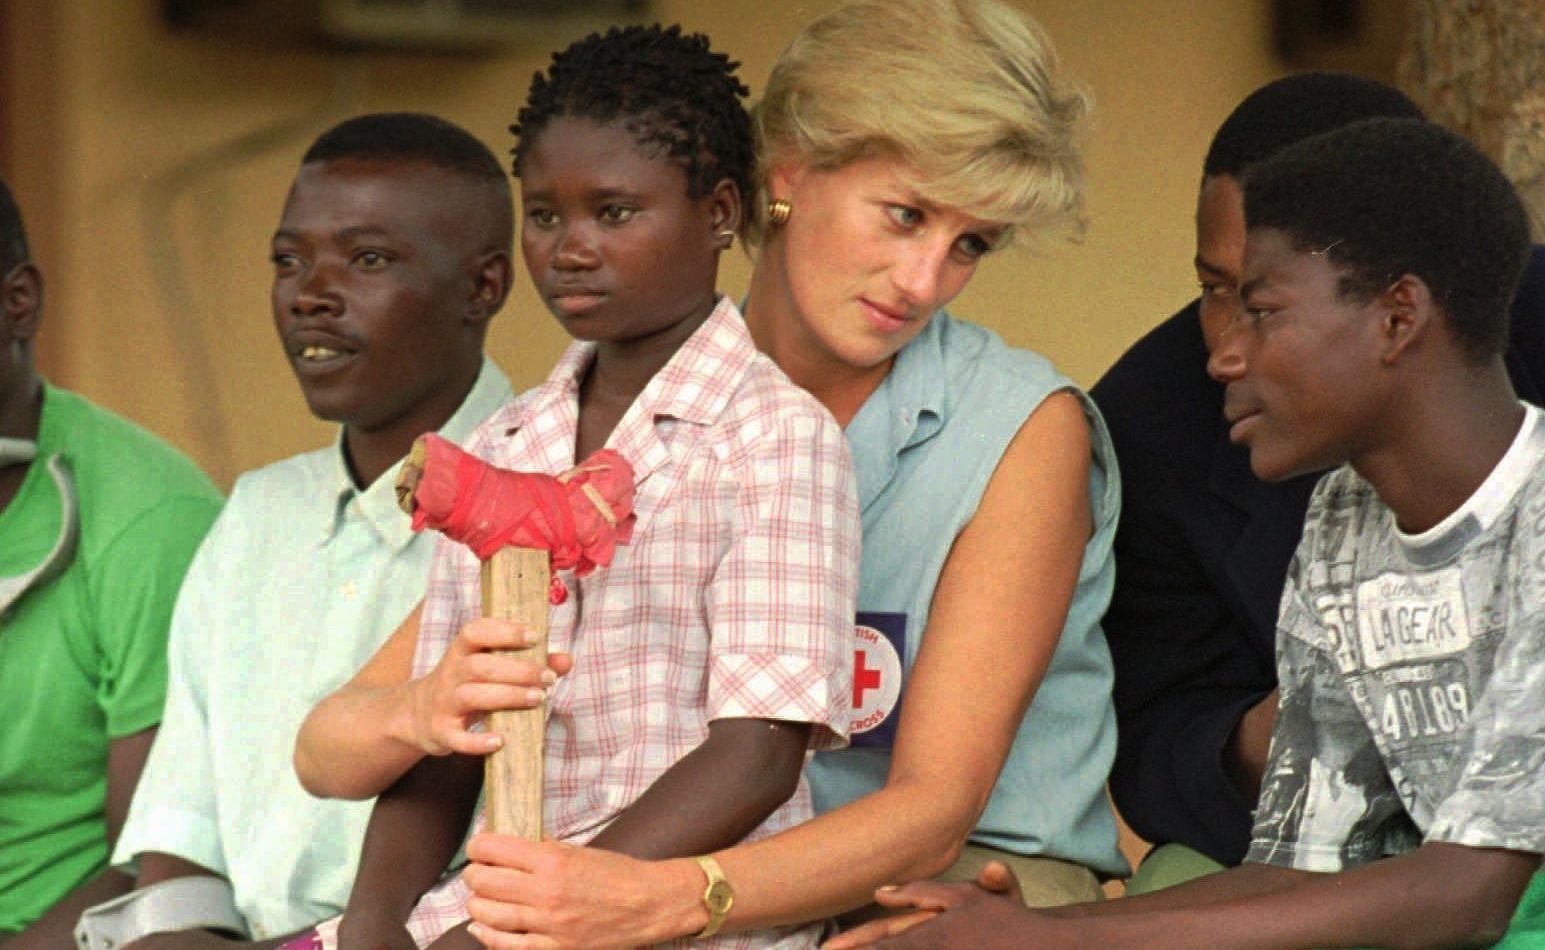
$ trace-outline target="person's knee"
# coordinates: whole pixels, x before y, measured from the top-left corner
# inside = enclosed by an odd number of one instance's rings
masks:
[[[1125,887],[1125,896],[1136,896],[1172,887],[1190,880],[1223,870],[1224,866],[1193,849],[1181,844],[1171,843],[1156,847],[1145,857],[1132,877],[1127,880]]]

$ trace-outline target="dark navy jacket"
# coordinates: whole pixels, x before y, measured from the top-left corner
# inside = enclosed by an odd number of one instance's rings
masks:
[[[1208,376],[1196,300],[1135,343],[1090,391],[1109,425],[1122,477],[1122,515],[1115,542],[1117,569],[1114,597],[1103,624],[1115,662],[1119,746],[1110,784],[1116,807],[1136,833],[1155,844],[1179,841],[1229,866],[1241,862],[1248,843],[1252,809],[1228,779],[1221,760],[1224,743],[1244,712],[1275,687],[1274,629],[1281,590],[1317,474],[1268,485],[1251,474],[1246,448],[1229,443],[1222,413],[1223,386]],[[1535,247],[1514,305],[1507,367],[1520,397],[1540,405],[1545,394],[1545,247]]]

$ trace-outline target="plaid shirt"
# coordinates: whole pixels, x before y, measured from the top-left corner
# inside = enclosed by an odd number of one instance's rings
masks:
[[[575,844],[591,839],[677,761],[705,740],[712,719],[759,718],[813,723],[811,749],[842,746],[847,733],[860,531],[852,470],[842,431],[824,409],[755,348],[734,304],[723,297],[712,314],[638,396],[607,441],[635,466],[637,520],[630,545],[619,548],[611,566],[582,579],[563,573],[570,597],[550,612],[549,648],[574,654],[574,669],[551,690],[547,731],[545,821],[548,834]],[[574,465],[579,383],[593,356],[594,344],[571,344],[546,382],[492,415],[470,442],[468,451],[504,468],[558,474]],[[480,613],[479,564],[467,549],[442,539],[436,551],[422,616],[415,674],[431,670],[459,628]],[[422,939],[465,917],[460,878],[424,899],[412,925]],[[808,928],[729,935],[703,943],[715,947],[812,946],[819,930]],[[766,837],[812,816],[810,793],[802,777],[796,794],[747,837]]]

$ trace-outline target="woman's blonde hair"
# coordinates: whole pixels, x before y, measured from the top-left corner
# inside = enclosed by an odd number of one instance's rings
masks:
[[[1082,230],[1083,168],[1076,141],[1080,121],[1088,109],[1088,95],[1061,73],[1054,50],[1039,24],[1010,0],[850,0],[807,26],[791,43],[773,69],[764,98],[752,111],[758,146],[757,192],[746,229],[748,242],[759,243],[766,230],[766,181],[771,168],[791,160],[830,170],[869,156],[893,156],[912,168],[915,186],[924,200],[1008,225],[1019,234],[1065,228],[1075,234]]]

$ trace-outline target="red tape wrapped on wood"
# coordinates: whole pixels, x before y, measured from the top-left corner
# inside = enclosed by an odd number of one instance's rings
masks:
[[[490,465],[435,434],[423,436],[423,471],[413,492],[412,529],[432,528],[465,545],[484,561],[503,546],[549,550],[554,571],[572,569],[578,577],[610,563],[617,545],[629,542],[634,524],[632,467],[618,452],[604,448],[560,476],[510,471]]]

